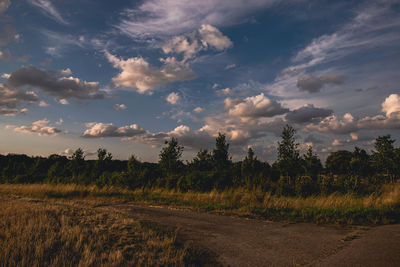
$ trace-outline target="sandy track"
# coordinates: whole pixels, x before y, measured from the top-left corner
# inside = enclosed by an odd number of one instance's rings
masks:
[[[199,212],[135,205],[116,205],[115,208],[129,212],[133,217],[158,223],[176,230],[178,234],[178,240],[191,243],[200,248],[205,249],[215,256],[215,260],[225,266],[293,266],[300,265],[323,266],[400,266],[400,225],[393,225],[370,228],[363,227],[355,228],[343,228],[331,226],[322,226],[306,223],[290,224],[246,219]]]

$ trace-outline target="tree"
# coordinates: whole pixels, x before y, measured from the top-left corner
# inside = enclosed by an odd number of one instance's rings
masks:
[[[301,162],[299,154],[298,143],[296,143],[295,138],[296,130],[292,127],[290,125],[286,125],[283,130],[281,136],[282,140],[278,144],[278,157],[277,159],[279,168],[281,173],[289,178],[289,184],[293,179],[300,171]]]
[[[350,152],[346,150],[337,150],[339,151],[331,152],[330,154],[327,158],[325,164],[326,168],[333,174],[348,174],[350,171],[350,163],[353,156],[354,155]]]
[[[226,137],[225,134],[218,133],[218,137],[216,139],[216,147],[213,151],[213,154],[212,154],[214,162],[218,170],[225,167],[231,163],[230,161],[229,154],[228,149],[229,151],[229,145],[226,141]]]
[[[182,155],[183,150],[183,146],[180,146],[176,138],[172,137],[170,141],[166,141],[165,143],[167,146],[162,149],[159,156],[159,164],[164,173],[168,175],[173,174],[175,174],[182,168],[183,164],[181,160],[180,159]]]
[[[304,161],[304,168],[307,175],[311,177],[313,181],[316,181],[317,175],[321,172],[322,168],[322,165],[320,160],[317,155],[313,151],[312,146],[309,146],[305,155],[303,155]]]
[[[202,148],[197,154],[196,156],[189,165],[189,166],[195,170],[202,171],[211,171],[212,168],[213,158],[211,154],[212,153],[209,153],[207,149],[203,150]]]
[[[74,152],[70,157],[70,163],[71,171],[76,182],[81,172],[82,174],[85,168],[85,159],[83,150],[80,148],[79,148],[74,151]]]
[[[100,175],[105,171],[111,171],[107,169],[109,168],[112,161],[112,154],[105,149],[103,148],[99,148],[97,151],[98,158],[96,162],[96,171],[98,175]]]
[[[361,149],[357,147],[356,146],[352,154],[352,158],[350,162],[350,169],[353,174],[364,178],[370,175],[371,175],[372,171],[370,165],[370,157],[364,149]]]
[[[248,151],[246,156],[244,159],[241,164],[241,173],[242,179],[247,186],[248,188],[252,188],[253,186],[257,185],[257,181],[255,180],[259,177],[257,177],[261,172],[261,163],[257,158],[254,153],[253,149],[249,146]]]
[[[396,167],[394,157],[395,159],[395,149],[393,145],[395,140],[391,139],[391,135],[386,135],[384,136],[379,136],[376,138],[374,148],[375,146],[376,151],[373,151],[373,156],[374,164],[377,170],[378,171],[384,173],[393,182],[395,177],[394,176]]]

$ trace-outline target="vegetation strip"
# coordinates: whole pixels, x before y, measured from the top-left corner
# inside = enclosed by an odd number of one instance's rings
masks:
[[[305,198],[293,197],[278,197],[270,193],[265,193],[260,190],[249,191],[245,189],[228,190],[220,192],[212,191],[208,193],[192,192],[182,192],[162,189],[132,190],[114,187],[107,187],[99,188],[95,186],[69,185],[0,185],[0,194],[13,194],[38,198],[83,200],[87,203],[91,200],[97,203],[118,203],[130,201],[134,203],[141,203],[145,202],[155,204],[182,207],[189,207],[203,211],[210,211],[249,217],[255,217],[270,220],[282,220],[298,222],[308,222],[342,224],[366,224],[373,225],[395,223],[400,222],[400,183],[384,186],[380,194],[363,197],[359,197],[351,194],[345,195],[335,193],[328,196],[313,196]]]

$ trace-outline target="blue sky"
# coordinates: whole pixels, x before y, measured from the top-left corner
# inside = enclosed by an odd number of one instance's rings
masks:
[[[175,136],[184,147],[184,158],[190,160],[200,148],[212,149],[217,132],[225,132],[231,145],[231,154],[235,160],[242,158],[250,145],[259,158],[272,162],[276,156],[276,143],[284,125],[291,124],[297,131],[297,138],[303,152],[310,144],[323,159],[332,151],[343,149],[351,150],[356,146],[370,150],[377,135],[391,134],[394,139],[400,139],[400,1],[340,1],[216,0],[204,1],[174,0],[152,0],[134,1],[0,0],[0,154],[25,153],[31,155],[67,154],[81,146],[89,159],[100,146],[106,148],[117,158],[124,159],[133,154],[146,161],[157,161],[159,152],[165,140]]]

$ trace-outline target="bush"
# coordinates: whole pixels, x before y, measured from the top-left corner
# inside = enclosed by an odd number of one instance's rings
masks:
[[[289,184],[289,177],[287,176],[283,176],[279,179],[276,190],[276,194],[279,196],[290,196],[294,195],[294,190],[293,185]]]
[[[295,189],[296,195],[300,197],[307,197],[312,195],[316,193],[316,185],[313,180],[310,176],[300,176],[296,178]]]

